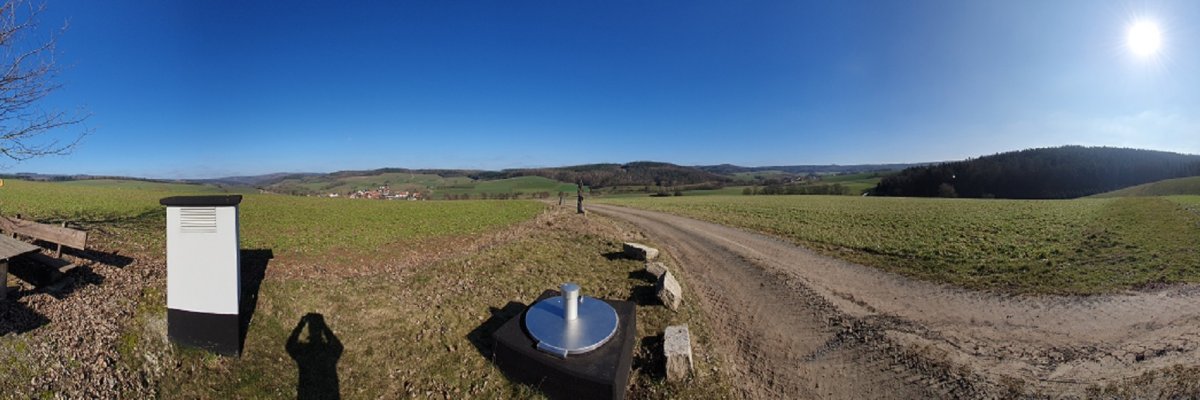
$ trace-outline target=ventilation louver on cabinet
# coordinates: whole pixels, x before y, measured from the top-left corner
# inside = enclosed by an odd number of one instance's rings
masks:
[[[216,209],[213,207],[194,207],[190,208],[180,208],[180,231],[183,233],[216,233],[217,229],[217,224]]]

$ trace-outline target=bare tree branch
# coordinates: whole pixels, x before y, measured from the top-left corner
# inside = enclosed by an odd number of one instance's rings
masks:
[[[47,133],[80,124],[87,118],[87,114],[72,114],[62,111],[45,111],[35,105],[62,86],[54,82],[59,72],[55,59],[56,39],[66,27],[44,39],[34,36],[38,27],[37,17],[44,11],[44,5],[33,5],[24,0],[4,0],[0,7],[0,87],[0,157],[18,161],[44,156],[69,154],[91,130],[83,129],[70,140],[65,140],[44,137]]]

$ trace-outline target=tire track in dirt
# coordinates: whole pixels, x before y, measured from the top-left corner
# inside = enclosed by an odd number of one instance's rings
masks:
[[[747,383],[742,393],[749,397],[889,398],[1011,396],[1013,391],[1035,396],[1088,397],[1097,386],[1120,383],[1151,371],[1200,364],[1200,286],[1176,286],[1152,292],[1083,297],[1057,296],[1004,296],[908,279],[867,267],[822,256],[779,239],[669,214],[604,205],[591,205],[592,210],[632,222],[669,251],[687,272],[685,284],[698,293],[702,306],[719,329],[718,347],[738,368],[735,375]]]
[[[947,393],[935,389],[926,377],[883,353],[875,352],[850,335],[830,315],[835,312],[830,304],[802,285],[756,266],[754,261],[724,248],[729,244],[723,238],[704,235],[692,235],[669,224],[627,218],[664,247],[686,271],[685,290],[694,291],[701,302],[701,306],[719,329],[712,345],[728,358],[738,380],[747,383],[739,386],[743,396],[749,398],[893,398],[902,399],[941,397]],[[591,209],[621,216],[605,207],[593,205]]]

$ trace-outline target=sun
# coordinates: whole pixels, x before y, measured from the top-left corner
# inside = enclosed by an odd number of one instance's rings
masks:
[[[1126,36],[1126,44],[1131,52],[1135,55],[1142,58],[1146,58],[1154,56],[1158,54],[1162,47],[1162,33],[1157,23],[1147,20],[1141,20],[1133,23],[1128,29]]]

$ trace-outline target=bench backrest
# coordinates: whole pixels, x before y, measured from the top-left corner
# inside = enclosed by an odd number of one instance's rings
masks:
[[[87,236],[87,232],[70,228],[40,223],[13,218],[5,217],[0,217],[0,230],[7,232],[31,237],[36,239],[82,250],[86,248]]]

